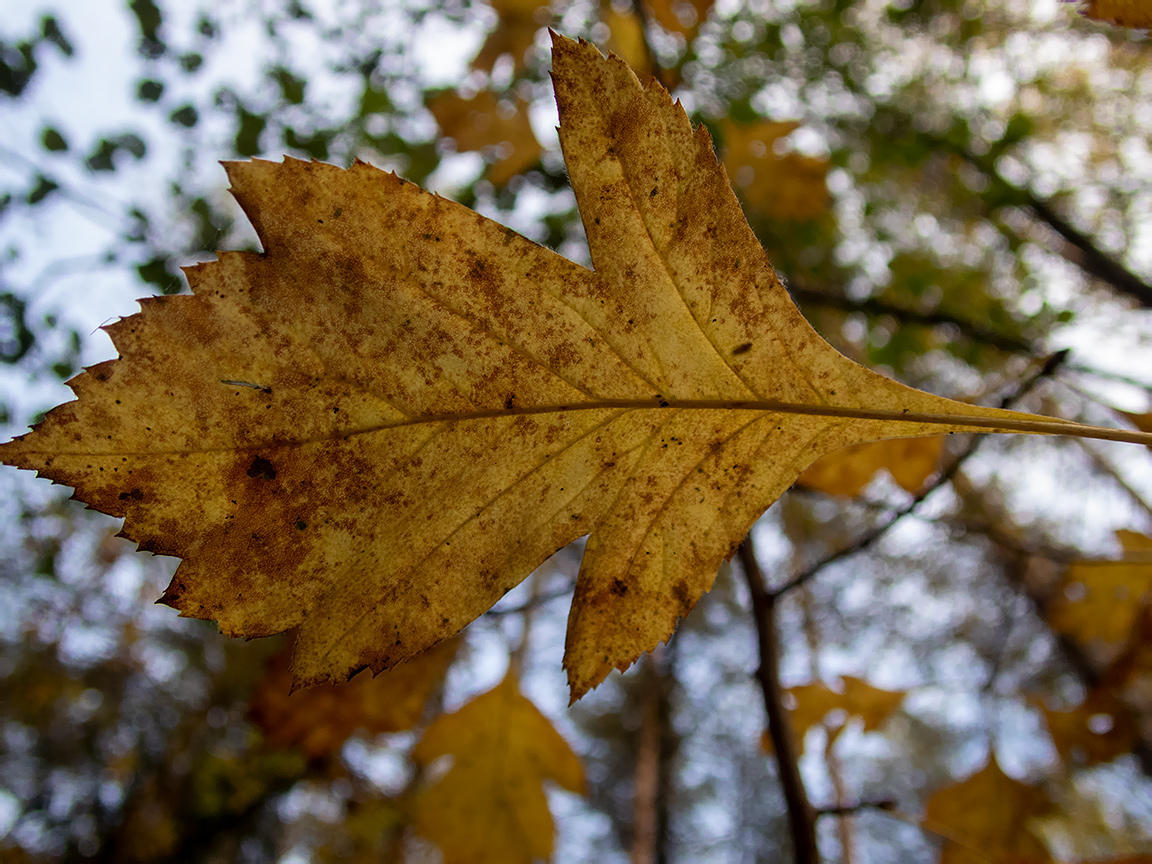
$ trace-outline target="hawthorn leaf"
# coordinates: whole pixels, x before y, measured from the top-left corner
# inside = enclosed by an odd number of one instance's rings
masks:
[[[252,719],[263,730],[266,742],[274,748],[297,748],[309,759],[330,755],[339,750],[350,736],[360,728],[373,735],[410,729],[421,719],[428,697],[444,676],[455,655],[459,642],[454,639],[442,642],[425,652],[374,677],[364,671],[342,686],[324,685],[291,692],[290,651],[282,651],[270,658],[263,677],[254,691],[249,709]]]
[[[855,496],[861,493],[878,471],[886,469],[901,487],[913,494],[920,492],[928,478],[936,471],[943,448],[943,435],[908,439],[891,439],[854,445],[820,459],[801,474],[797,481],[800,485],[834,495]]]
[[[450,770],[414,801],[413,815],[415,831],[440,846],[446,864],[465,861],[469,864],[528,864],[539,859],[551,859],[554,827],[542,784],[549,780],[572,792],[584,794],[583,768],[575,754],[543,714],[519,690],[517,677],[510,673],[496,688],[475,698],[453,714],[441,716],[428,728],[413,752],[413,759],[424,766],[449,753],[453,758]]]
[[[939,790],[928,800],[923,825],[946,840],[938,864],[985,864],[990,861],[1036,864],[1053,860],[1045,846],[1028,828],[1028,823],[1051,810],[1051,802],[1043,789],[1006,777],[993,757],[984,769],[962,782]]]
[[[257,230],[264,252],[221,252],[217,261],[186,268],[192,295],[145,298],[141,312],[105,327],[121,357],[92,367],[69,382],[79,399],[53,409],[33,432],[0,446],[0,459],[76,488],[76,498],[125,521],[122,533],[145,550],[184,558],[162,600],[185,616],[215,619],[226,634],[258,638],[299,626],[292,672],[297,685],[342,681],[366,666],[379,673],[462,630],[560,547],[589,536],[569,618],[564,665],[574,699],[670,636],[761,513],[819,456],[865,441],[968,431],[1063,433],[1149,443],[1152,436],[964,404],[914,390],[855,364],[822,340],[795,307],[749,227],[708,137],[658,83],[644,89],[625,63],[557,34],[552,55],[561,143],[596,270],[588,270],[465,208],[358,161],[350,170],[292,159],[227,163],[233,193]]]

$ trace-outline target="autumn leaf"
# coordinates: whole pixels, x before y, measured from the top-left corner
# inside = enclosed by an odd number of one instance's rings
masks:
[[[1081,7],[1082,14],[1091,19],[1122,26],[1139,29],[1152,29],[1152,0],[1088,0]]]
[[[1044,845],[1028,828],[1029,821],[1043,815],[1052,805],[1043,789],[1016,781],[1004,775],[995,760],[991,759],[986,767],[963,782],[943,789],[934,794],[928,802],[923,824],[929,830],[945,839],[939,864],[987,864],[991,862],[1044,862],[1052,860]]]
[[[1078,561],[1069,566],[1047,609],[1047,618],[1054,630],[1072,638],[1106,659],[1110,659],[1129,641],[1143,609],[1152,599],[1152,538],[1132,531],[1123,530],[1115,533],[1125,553],[1121,559]]]
[[[715,0],[647,0],[643,3],[647,11],[662,27],[670,32],[680,34],[690,41],[707,17]]]
[[[1125,753],[1131,752],[1138,738],[1138,731],[1130,709],[1120,700],[1111,688],[1101,687],[1089,693],[1082,704],[1068,711],[1051,710],[1042,704],[1038,705],[1045,718],[1054,746],[1067,765],[1106,763]]]
[[[807,731],[812,727],[823,722],[831,711],[841,710],[845,715],[836,723],[829,722],[828,727],[832,738],[837,737],[852,717],[861,717],[865,732],[877,730],[897,709],[907,693],[901,691],[890,691],[874,687],[864,680],[851,676],[844,676],[840,682],[840,693],[819,682],[788,688],[787,692],[796,705],[788,713],[796,739],[802,745]],[[761,742],[765,752],[773,752],[770,738],[765,733]]]
[[[452,91],[444,91],[429,101],[428,108],[435,118],[443,135],[453,139],[459,152],[495,149],[498,157],[488,169],[487,177],[495,186],[503,186],[514,176],[538,163],[542,150],[532,131],[527,112],[527,104],[520,98],[514,103],[500,99],[489,91],[481,91],[470,99],[465,99]]]
[[[752,209],[768,217],[781,220],[811,220],[822,214],[828,208],[825,179],[829,166],[827,161],[795,153],[777,154],[774,147],[777,141],[799,128],[799,122],[764,121],[750,125],[742,125],[725,119],[720,123],[725,142],[724,163],[736,188]]]
[[[893,439],[854,445],[820,459],[802,473],[798,479],[800,485],[834,495],[855,496],[861,493],[878,471],[886,469],[901,487],[913,494],[920,492],[928,478],[935,473],[943,447],[942,435],[909,439]]]
[[[532,703],[519,692],[516,676],[510,674],[496,688],[475,698],[456,712],[436,719],[413,750],[413,759],[424,766],[449,753],[453,758],[451,769],[415,800],[413,817],[416,832],[436,843],[443,852],[445,863],[491,864],[525,864],[552,856],[553,824],[542,784],[549,780],[570,791],[583,794],[584,780],[580,762],[560,735]]]
[[[250,710],[253,720],[263,731],[268,745],[278,748],[297,748],[310,759],[335,753],[358,728],[372,735],[411,729],[421,718],[427,698],[442,679],[458,647],[456,640],[449,640],[375,677],[366,672],[339,686],[323,685],[291,693],[290,651],[283,651],[270,658],[265,674],[253,694]]]
[[[228,163],[233,193],[253,223],[265,252],[230,252],[186,270],[193,294],[144,299],[141,312],[106,327],[121,357],[92,367],[69,382],[79,399],[56,408],[32,432],[0,447],[1,459],[74,487],[78,498],[125,521],[123,533],[145,550],[184,558],[162,600],[186,616],[215,619],[226,634],[256,637],[300,627],[292,671],[297,685],[344,680],[365,666],[380,671],[420,653],[477,618],[555,551],[582,536],[589,536],[570,614],[564,661],[574,699],[670,636],[759,515],[818,457],[864,441],[962,431],[1021,431],[1087,435],[1147,443],[1150,436],[963,404],[911,389],[853,363],[820,338],[794,306],[746,221],[708,138],[658,84],[644,90],[627,66],[587,45],[555,36],[553,61],[562,146],[596,270],[586,270],[480,215],[360,162],[349,170],[293,160]]]
[[[505,54],[511,55],[517,73],[524,68],[526,52],[533,46],[537,32],[546,22],[537,22],[536,14],[548,14],[548,5],[537,0],[489,0],[489,4],[498,15],[498,21],[471,64],[473,69],[491,72],[497,60]]]

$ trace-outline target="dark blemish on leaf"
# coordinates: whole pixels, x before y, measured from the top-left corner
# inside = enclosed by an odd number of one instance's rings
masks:
[[[617,596],[624,596],[628,590],[628,586],[618,578],[613,580],[612,584],[610,588],[611,593]]]
[[[300,531],[304,530],[308,527],[306,522],[302,520],[298,520],[295,524],[295,528]]]
[[[660,404],[660,407],[664,408],[669,407],[669,403],[667,401],[661,400],[659,404]]]
[[[264,458],[256,456],[246,472],[248,477],[256,479],[272,480],[276,478],[277,473],[271,462]]]
[[[505,401],[504,405],[505,409],[509,410],[513,409],[514,405],[515,398],[514,394],[508,396]]]
[[[598,225],[599,225],[601,221],[599,217],[594,217],[594,223]]]
[[[342,214],[342,207],[336,207],[333,213],[333,218],[339,218]]]
[[[746,353],[750,351],[752,347],[752,343],[746,342],[736,347],[732,352],[734,356],[738,356]]]
[[[140,501],[143,497],[142,491],[138,488],[135,488],[129,492],[119,493],[119,500],[127,500]]]
[[[658,188],[654,186],[650,192],[650,197],[655,197],[658,193]]]

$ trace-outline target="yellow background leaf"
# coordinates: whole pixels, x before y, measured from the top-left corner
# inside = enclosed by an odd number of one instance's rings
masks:
[[[472,68],[491,72],[498,58],[506,54],[511,55],[517,73],[525,67],[525,55],[534,43],[536,34],[546,21],[540,23],[535,16],[547,13],[547,4],[534,0],[489,0],[489,4],[497,13],[498,21],[472,62]]]
[[[374,677],[367,670],[343,685],[321,685],[291,693],[290,651],[283,651],[270,658],[264,675],[253,695],[250,709],[253,719],[264,732],[267,743],[273,747],[297,747],[309,759],[336,752],[357,729],[376,734],[410,729],[420,720],[429,694],[441,681],[458,648],[457,640],[447,640],[412,659]]]
[[[1041,705],[1053,743],[1062,758],[1069,765],[1109,762],[1118,756],[1131,751],[1138,738],[1138,731],[1130,710],[1110,688],[1100,688],[1090,693],[1082,704],[1068,711],[1055,711]],[[1098,732],[1093,730],[1092,726],[1106,718],[1110,721],[1110,725]]]
[[[447,754],[453,756],[452,768],[429,788],[418,795],[413,808],[415,831],[436,843],[443,851],[445,863],[491,864],[525,864],[552,856],[553,824],[542,784],[549,779],[569,791],[584,794],[583,768],[569,746],[537,708],[519,692],[517,680],[511,673],[496,688],[476,698],[454,713],[440,717],[429,727],[413,752],[414,761],[426,765]]]
[[[775,142],[799,129],[800,123],[765,121],[751,125],[741,125],[725,118],[720,124],[724,135],[724,163],[735,187],[753,209],[771,218],[786,220],[800,220],[815,219],[827,209],[825,179],[828,169],[827,161],[795,153],[777,154],[774,149]]]
[[[914,494],[920,491],[927,480],[937,469],[944,440],[941,435],[920,438],[896,439],[854,445],[820,459],[799,476],[798,481],[801,485],[831,494],[853,496],[860,494],[878,470],[887,469],[902,488]]]
[[[506,100],[501,100],[489,91],[482,91],[467,101],[452,91],[445,91],[433,98],[428,105],[444,136],[454,139],[458,152],[475,151],[496,148],[500,156],[488,169],[487,177],[493,184],[500,186],[537,163],[542,152],[531,128],[527,113],[527,104],[518,98],[514,104]]]
[[[1048,605],[1047,618],[1055,630],[1081,642],[1118,649],[1128,641],[1143,607],[1152,599],[1152,538],[1130,531],[1117,531],[1117,537],[1125,550],[1124,558],[1113,561],[1082,561],[1073,563],[1065,572],[1061,586]]]
[[[1152,28],[1152,2],[1148,0],[1089,0],[1081,7],[1084,15],[1089,18],[1131,28],[1144,29]]]
[[[824,721],[829,712],[841,708],[846,714],[845,720],[829,729],[836,735],[852,717],[862,718],[865,731],[875,731],[896,711],[906,695],[904,691],[890,691],[874,687],[864,680],[851,676],[844,676],[841,680],[841,693],[820,682],[788,688],[788,692],[795,701],[795,707],[788,712],[796,739],[802,747],[806,733],[811,727]],[[774,752],[771,742],[766,733],[762,738],[762,745],[766,752]]]
[[[923,823],[926,828],[946,838],[939,864],[986,864],[989,860],[997,862],[1043,862],[1052,860],[1042,842],[1027,829],[1028,821],[1044,814],[1051,804],[1043,789],[1015,781],[1004,774],[992,758],[985,768],[964,781],[936,792],[928,802]]]

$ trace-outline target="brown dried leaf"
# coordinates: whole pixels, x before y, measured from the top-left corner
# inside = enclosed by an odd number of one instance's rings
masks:
[[[549,779],[568,791],[584,794],[584,779],[581,764],[562,737],[532,703],[519,692],[517,678],[510,674],[496,688],[475,698],[453,714],[442,716],[430,726],[412,753],[415,762],[426,765],[446,754],[454,756],[451,769],[415,799],[413,816],[416,832],[436,843],[443,852],[445,864],[529,864],[538,859],[550,859],[553,842],[553,824],[542,784]]]
[[[0,447],[0,458],[75,487],[82,501],[126,520],[123,531],[146,550],[185,558],[162,600],[187,616],[216,619],[227,634],[255,637],[300,627],[292,671],[298,685],[343,680],[364,667],[387,669],[461,630],[559,548],[590,534],[569,620],[565,662],[574,699],[672,634],[757,517],[817,458],[854,443],[971,430],[1103,435],[1146,443],[1139,435],[958,403],[908,388],[851,362],[818,336],[792,303],[745,220],[708,137],[657,84],[644,89],[623,62],[557,35],[553,71],[561,120],[560,137],[596,271],[580,267],[473,212],[360,162],[350,170],[299,161],[229,163],[233,192],[258,232],[264,253],[230,253],[186,271],[194,294],[145,299],[140,313],[107,326],[121,358],[89,368],[70,383],[80,399],[54,409],[32,433]]]
[[[922,438],[896,439],[854,445],[820,459],[799,476],[798,484],[830,494],[850,496],[859,495],[877,472],[884,469],[888,470],[899,485],[910,493],[917,494],[937,469],[943,446],[943,435]]]
[[[421,718],[427,698],[442,679],[455,654],[459,640],[452,639],[441,643],[429,650],[374,677],[366,670],[345,684],[319,686],[291,693],[290,649],[270,657],[264,676],[253,694],[250,710],[253,720],[263,731],[268,745],[278,748],[296,747],[309,759],[325,756],[339,750],[347,739],[360,728],[371,735],[411,729]]]

